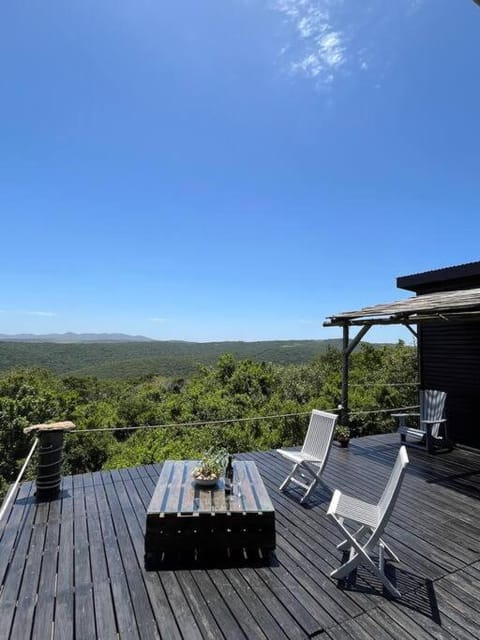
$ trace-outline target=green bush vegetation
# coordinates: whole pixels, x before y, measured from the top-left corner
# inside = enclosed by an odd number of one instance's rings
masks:
[[[160,375],[170,378],[174,376],[181,377],[191,376],[196,372],[198,364],[213,365],[223,353],[229,352],[237,359],[248,359],[260,362],[269,362],[282,365],[307,363],[331,346],[340,347],[341,339],[324,340],[272,341],[244,342],[220,342],[200,343],[177,341],[70,343],[22,342],[0,341],[0,371],[7,371],[13,368],[34,366],[47,369],[60,375],[73,375],[80,377],[92,375],[104,379],[130,379],[134,377]]]
[[[14,479],[31,445],[31,438],[23,435],[23,428],[34,423],[57,420],[73,420],[78,430],[66,435],[64,473],[77,473],[157,462],[169,458],[197,458],[211,447],[224,448],[231,452],[266,449],[297,444],[302,441],[311,408],[334,410],[341,401],[341,358],[338,349],[330,347],[307,364],[276,365],[249,359],[240,360],[229,354],[222,354],[214,365],[200,365],[194,375],[186,378],[155,376],[133,380],[107,380],[94,377],[62,376],[47,370],[35,368],[11,370],[0,375],[0,491]],[[352,435],[389,431],[394,422],[388,414],[373,414],[365,412],[380,409],[391,409],[416,403],[416,388],[406,384],[416,382],[416,350],[401,343],[378,347],[363,345],[352,355],[350,372],[351,384],[350,402]],[[162,428],[126,429],[140,425],[170,425]],[[202,422],[200,426],[180,426],[187,422]],[[111,432],[94,432],[100,428],[118,428]],[[267,418],[278,414],[295,414],[286,417]],[[221,425],[212,424],[221,420],[232,421]],[[34,472],[34,465],[30,465],[30,478]]]

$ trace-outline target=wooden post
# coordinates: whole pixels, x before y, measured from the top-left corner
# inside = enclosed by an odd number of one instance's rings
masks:
[[[349,370],[349,327],[346,323],[343,327],[342,363],[342,397],[341,404],[342,406],[340,416],[340,424],[348,427],[349,423],[348,404],[349,399],[348,396]]]
[[[25,434],[33,433],[39,438],[38,462],[36,484],[37,489],[36,494],[37,499],[53,498],[59,493],[61,478],[61,468],[63,453],[63,436],[65,431],[69,431],[75,428],[75,423],[68,421],[54,423],[33,425],[24,429]]]
[[[340,424],[349,427],[349,356],[372,326],[370,324],[364,325],[350,343],[349,336],[349,325],[345,324],[343,327],[342,363],[342,407],[340,417]]]

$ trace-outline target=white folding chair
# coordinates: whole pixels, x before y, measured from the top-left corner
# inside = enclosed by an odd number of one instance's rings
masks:
[[[371,504],[343,494],[339,490],[335,490],[327,513],[342,531],[347,538],[336,547],[340,550],[345,550],[350,547],[349,559],[337,569],[330,574],[331,578],[340,579],[345,578],[364,560],[380,579],[389,592],[396,597],[400,597],[400,593],[387,578],[384,572],[384,557],[385,551],[395,563],[400,561],[381,537],[387,524],[400,490],[406,467],[409,462],[405,446],[401,446],[389,479],[378,504]],[[378,546],[379,557],[378,567],[369,554]],[[346,520],[361,526],[352,533],[345,525]]]
[[[338,416],[333,414],[313,409],[305,439],[300,452],[281,449],[277,449],[278,453],[294,463],[293,469],[282,484],[279,490],[284,490],[287,486],[291,482],[303,488],[305,492],[300,502],[304,501],[310,494],[321,479],[321,475],[326,464],[332,443],[335,426]]]
[[[446,420],[444,416],[446,398],[447,396],[446,392],[437,390],[428,389],[420,391],[420,413],[396,413],[391,415],[399,420],[399,424],[397,432],[400,433],[402,443],[412,446],[419,446],[426,447],[427,451],[433,452],[435,446],[445,446],[450,449],[452,445],[448,438]],[[408,426],[407,421],[411,418],[416,418],[418,421],[418,426]],[[405,440],[407,436],[415,438],[413,442]]]

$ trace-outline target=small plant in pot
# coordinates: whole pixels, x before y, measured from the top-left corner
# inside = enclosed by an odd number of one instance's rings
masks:
[[[335,439],[339,442],[342,447],[347,447],[350,439],[350,429],[346,426],[338,425],[335,430]]]
[[[225,449],[219,449],[215,450],[212,446],[208,451],[204,453],[198,465],[192,470],[192,478],[194,479],[195,483],[201,486],[214,486],[223,473],[228,459],[228,451]]]

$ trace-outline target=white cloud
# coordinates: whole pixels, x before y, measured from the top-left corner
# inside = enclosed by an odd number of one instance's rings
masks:
[[[344,64],[346,48],[344,42],[344,34],[332,25],[329,7],[331,0],[278,0],[273,4],[273,9],[283,15],[285,19],[293,28],[298,41],[290,47],[283,47],[281,55],[293,56],[294,59],[290,61],[290,72],[299,73],[310,78],[314,78],[323,83],[330,83],[333,79],[337,70]]]
[[[320,52],[321,52],[323,58],[329,67],[336,67],[344,63],[344,55],[345,49],[342,44],[342,35],[337,32],[330,32],[320,38],[318,43]]]
[[[270,9],[280,15],[287,32],[282,35],[287,38],[287,44],[282,43],[280,57],[289,72],[314,80],[317,87],[330,86],[338,78],[350,76],[354,72],[380,73],[380,69],[389,64],[384,46],[384,42],[392,43],[392,34],[398,38],[403,26],[424,4],[426,0],[400,0],[396,3],[389,5],[382,0],[313,0],[269,0]]]

